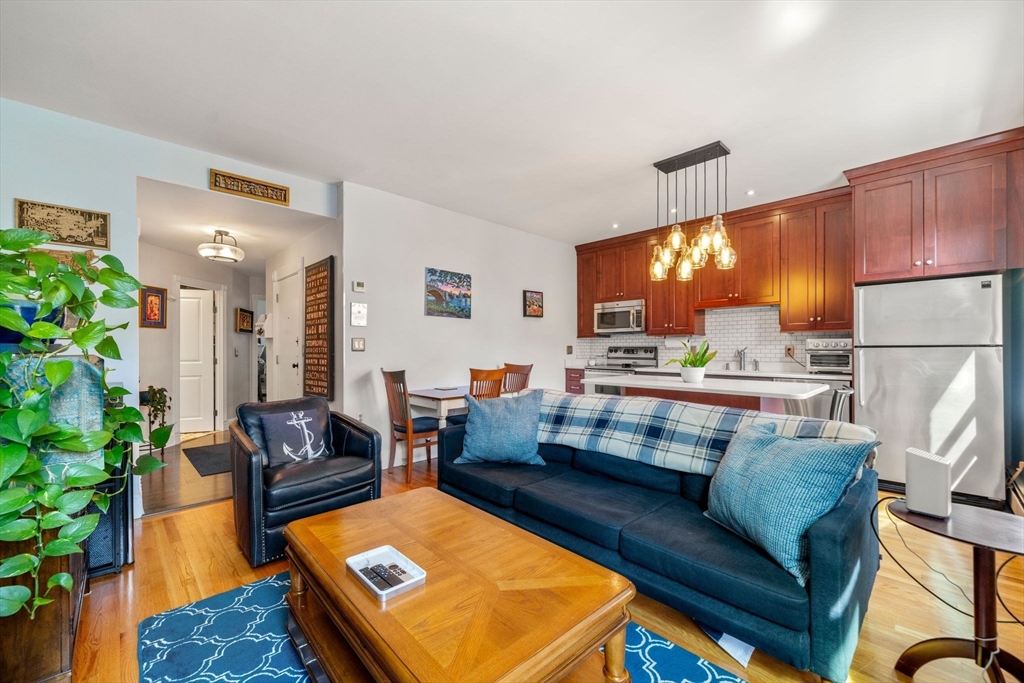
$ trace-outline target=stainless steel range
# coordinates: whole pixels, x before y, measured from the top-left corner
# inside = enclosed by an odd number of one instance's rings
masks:
[[[593,365],[588,365],[585,369],[585,379],[599,379],[603,377],[617,376],[634,374],[634,368],[643,367],[657,367],[657,347],[653,346],[625,347],[613,346],[608,348],[605,359]],[[624,391],[622,387],[609,386],[598,383],[585,385],[585,393],[592,394],[600,394],[621,395]]]

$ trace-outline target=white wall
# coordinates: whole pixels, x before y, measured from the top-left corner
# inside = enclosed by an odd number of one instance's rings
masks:
[[[338,341],[344,352],[344,412],[362,419],[382,433],[387,454],[389,417],[380,369],[405,370],[413,388],[468,384],[470,367],[493,368],[505,362],[534,364],[531,387],[564,388],[564,347],[575,343],[576,317],[576,256],[572,246],[367,187],[344,182],[341,201],[344,233],[344,305],[339,312],[345,319],[345,338]],[[426,266],[471,274],[472,278],[472,319],[465,320],[425,316],[424,274]],[[522,317],[522,290],[544,291],[545,315],[542,319]],[[368,303],[368,327],[348,326],[349,302]],[[350,352],[350,337],[365,337],[366,352]],[[352,293],[352,280],[366,281],[366,293]],[[426,456],[422,449],[416,452],[417,460]]]
[[[250,276],[227,265],[210,261],[201,257],[183,254],[140,242],[139,247],[139,268],[145,285],[162,287],[168,290],[167,329],[139,329],[140,345],[146,359],[140,368],[140,387],[144,388],[150,385],[167,388],[172,398],[168,421],[177,424],[178,407],[175,392],[176,339],[179,333],[179,303],[173,292],[179,283],[174,277],[225,286],[225,314],[218,318],[226,321],[226,330],[218,334],[218,344],[227,342],[224,351],[224,377],[225,405],[219,407],[218,425],[222,425],[234,418],[234,409],[239,403],[248,402],[250,393],[250,366],[253,335],[234,332],[235,308],[250,308]],[[178,430],[176,425],[173,442],[177,442]]]
[[[138,271],[138,230],[136,216],[137,177],[143,177],[200,189],[208,189],[210,167],[226,170],[291,187],[291,208],[323,216],[337,217],[337,187],[303,178],[42,109],[0,97],[0,229],[13,227],[13,199],[19,198],[111,213],[111,252],[144,281],[147,275]],[[103,309],[103,315],[112,323],[128,322],[128,329],[114,333],[122,354],[122,360],[106,362],[112,372],[110,379],[135,392],[139,377],[139,336],[137,312]],[[127,401],[134,406],[138,400],[134,394]],[[141,514],[142,504],[136,504],[136,511]]]
[[[304,268],[331,255],[335,256],[335,375],[334,400],[330,402],[331,408],[340,411],[342,407],[343,367],[340,349],[343,341],[342,285],[341,269],[342,259],[342,221],[340,217],[333,223],[324,226],[267,259],[266,270],[266,304],[268,314],[273,315],[276,309],[274,298],[274,273],[302,258]],[[275,341],[272,337],[267,343],[267,390],[268,400],[276,400],[275,371],[277,367],[275,349]]]

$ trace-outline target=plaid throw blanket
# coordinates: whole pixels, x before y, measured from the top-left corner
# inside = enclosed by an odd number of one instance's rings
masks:
[[[544,389],[538,436],[539,443],[558,444],[607,454],[679,471],[712,475],[737,430],[750,424],[777,424],[777,434],[794,437],[819,438],[837,442],[857,442],[874,440],[875,432],[870,428],[843,422],[774,414],[756,411],[652,398],[597,395],[577,395]]]

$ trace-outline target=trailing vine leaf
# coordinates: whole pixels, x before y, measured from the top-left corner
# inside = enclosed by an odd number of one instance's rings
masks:
[[[88,487],[106,481],[109,477],[108,473],[104,470],[91,465],[80,463],[74,463],[68,466],[64,479],[65,486],[70,487]]]
[[[125,270],[123,264],[116,256],[108,254],[103,256],[98,260],[119,274],[124,274]]]
[[[30,492],[26,488],[20,487],[10,488],[0,491],[0,515],[20,510],[33,502],[33,498]]]
[[[22,541],[31,538],[35,535],[37,524],[36,519],[18,518],[0,527],[0,541],[13,542]]]
[[[148,454],[145,454],[140,457],[132,469],[133,474],[140,476],[150,473],[165,466],[165,464],[153,456]]]
[[[173,425],[167,425],[156,429],[150,434],[150,442],[153,447],[158,449],[164,447],[168,442],[173,430]]]
[[[73,521],[73,519],[68,515],[55,510],[45,514],[40,521],[40,528],[45,529],[51,529],[60,527]]]
[[[38,564],[38,559],[33,555],[26,553],[22,553],[8,558],[0,562],[0,578],[9,578],[23,574],[33,570]]]
[[[19,585],[12,585],[0,587],[0,617],[4,617],[12,615],[18,612],[31,597],[32,593],[27,587]]]
[[[10,477],[21,468],[28,456],[28,449],[24,444],[12,443],[0,445],[0,485],[5,484]]]
[[[75,514],[86,507],[92,499],[93,493],[91,490],[81,490],[77,491],[71,491],[64,494],[57,499],[56,504],[57,510],[67,515]]]
[[[124,309],[138,306],[136,299],[125,293],[119,291],[108,289],[101,294],[99,301],[102,305],[112,308],[117,308]]]
[[[47,582],[47,590],[56,586],[60,586],[69,592],[71,592],[73,585],[73,577],[68,573],[63,572],[52,575]]]
[[[94,348],[97,344],[103,340],[106,335],[106,329],[105,322],[101,320],[86,325],[74,331],[71,336],[73,343],[84,351]]]
[[[18,251],[27,252],[28,250],[50,241],[53,237],[48,234],[37,231],[25,229],[9,229],[0,232],[0,248],[9,251]]]
[[[58,533],[58,538],[70,540],[75,543],[79,543],[87,538],[95,529],[99,520],[99,513],[88,514],[76,518],[70,523],[61,527]]]
[[[74,368],[73,362],[67,360],[59,360],[55,361],[50,361],[45,364],[44,369],[45,375],[51,387],[55,388],[66,382],[72,373]]]
[[[0,307],[0,326],[24,334],[28,332],[30,328],[30,324],[17,312],[10,308]]]
[[[106,358],[117,360],[121,360],[121,355],[116,341],[110,336],[106,336],[103,340],[96,344],[95,349],[96,353]]]
[[[43,548],[43,555],[53,557],[81,553],[83,552],[76,542],[64,538],[58,538],[46,543]]]

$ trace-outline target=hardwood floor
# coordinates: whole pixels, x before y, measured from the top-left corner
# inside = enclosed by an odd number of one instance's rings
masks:
[[[136,520],[136,562],[120,574],[95,580],[85,600],[73,672],[75,683],[139,681],[136,654],[137,625],[144,618],[288,569],[284,560],[254,570],[250,567],[235,543],[231,500],[227,500]],[[892,668],[903,649],[922,639],[941,636],[972,637],[972,620],[942,605],[918,587],[886,556],[883,560],[850,675],[851,683],[904,680]],[[818,677],[795,670],[757,651],[747,669],[738,666],[687,617],[640,594],[631,605],[634,620],[708,660],[751,681],[812,682]],[[971,594],[971,552],[968,546],[942,539],[901,523],[900,529],[911,548]],[[957,589],[930,571],[903,546],[890,521],[882,514],[880,531],[884,542],[909,569],[928,586],[961,608],[972,609]],[[918,683],[944,683],[981,680],[981,671],[966,660],[946,660],[925,666],[914,680]],[[436,486],[436,462],[429,471],[424,463],[415,463],[412,484],[406,486],[404,467],[383,475],[383,495],[391,495],[420,486]],[[1024,561],[1017,559],[1007,566],[999,582],[1002,596],[1017,615],[1024,615]],[[1000,624],[1000,644],[1002,648],[1024,658],[1024,626]],[[1000,608],[1000,619],[1008,618]]]
[[[181,450],[223,443],[230,441],[229,431],[207,433],[201,436],[184,435],[188,439],[180,444],[165,448],[163,459],[167,466],[141,478],[145,514],[150,515],[225,499],[231,497],[231,472],[202,477]],[[160,457],[158,451],[155,456]]]

